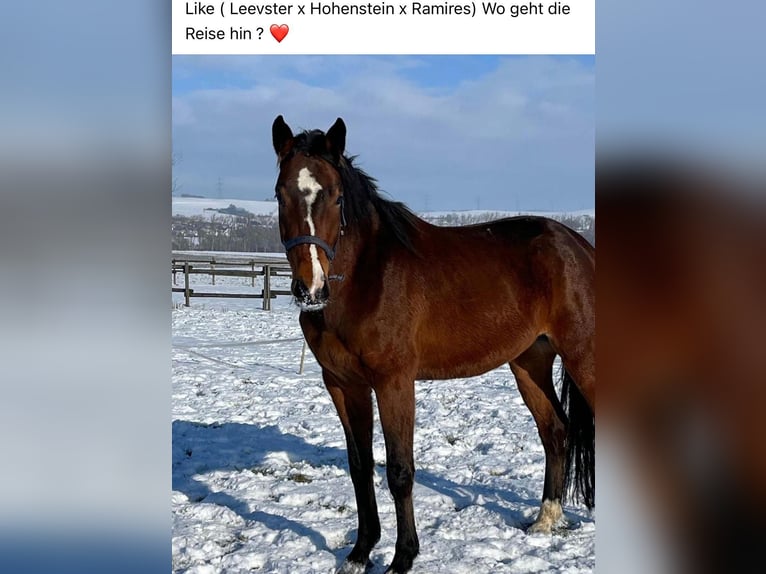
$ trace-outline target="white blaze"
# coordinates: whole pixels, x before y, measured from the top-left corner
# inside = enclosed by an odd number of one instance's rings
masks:
[[[304,167],[299,172],[297,182],[298,188],[306,194],[304,198],[306,203],[307,211],[306,221],[309,227],[311,236],[316,234],[315,227],[312,216],[312,208],[318,192],[322,189],[321,185],[318,183],[309,169]],[[321,288],[323,284],[323,273],[319,259],[316,245],[310,244],[309,248],[312,264],[312,283],[309,289],[309,293],[313,297],[317,290]]]

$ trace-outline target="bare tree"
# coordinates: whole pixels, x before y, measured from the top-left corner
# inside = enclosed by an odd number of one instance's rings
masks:
[[[180,190],[181,186],[177,177],[174,173],[172,177],[171,190],[171,195],[176,195]],[[173,152],[171,156],[171,165],[173,168],[182,160],[183,156],[179,153]]]

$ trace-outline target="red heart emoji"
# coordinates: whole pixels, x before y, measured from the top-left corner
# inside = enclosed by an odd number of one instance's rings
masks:
[[[287,35],[289,31],[288,25],[284,24],[280,25],[272,24],[270,27],[270,31],[272,35],[277,41],[277,42],[281,42]]]

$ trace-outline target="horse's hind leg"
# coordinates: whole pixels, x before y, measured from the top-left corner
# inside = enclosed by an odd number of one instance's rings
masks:
[[[550,533],[551,529],[560,521],[563,515],[561,504],[564,488],[566,455],[567,417],[557,396],[553,383],[553,364],[556,353],[546,339],[538,339],[531,347],[510,364],[518,385],[522,398],[534,417],[546,456],[545,477],[540,512],[534,524],[530,527],[529,532],[539,532]]]
[[[380,537],[380,524],[374,491],[373,474],[374,463],[372,445],[373,422],[371,388],[362,384],[352,387],[341,387],[331,374],[325,371],[322,377],[335,405],[345,433],[350,472],[356,497],[359,524],[356,544],[338,572],[351,574],[366,571],[370,552]]]

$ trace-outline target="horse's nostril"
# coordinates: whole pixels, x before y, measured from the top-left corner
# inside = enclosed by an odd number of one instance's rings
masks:
[[[292,282],[292,286],[291,291],[294,296],[299,299],[307,298],[308,294],[308,288],[302,279],[294,279]]]

